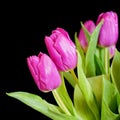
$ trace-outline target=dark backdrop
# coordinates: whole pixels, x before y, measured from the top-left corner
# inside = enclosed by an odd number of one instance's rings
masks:
[[[34,2],[8,3],[7,6],[5,4],[6,13],[3,12],[3,31],[5,31],[3,38],[3,41],[6,43],[2,47],[2,53],[5,52],[1,57],[4,64],[1,64],[2,68],[3,74],[1,74],[0,87],[0,119],[3,120],[8,118],[12,120],[29,118],[33,120],[40,120],[40,119],[44,120],[48,118],[17,100],[9,97],[4,93],[8,92],[19,91],[24,91],[33,93],[39,95],[44,99],[51,103],[55,103],[56,104],[53,98],[51,93],[43,93],[39,91],[34,82],[28,69],[26,62],[26,58],[31,55],[35,54],[36,55],[41,51],[47,53],[47,51],[44,43],[44,39],[45,35],[50,35],[52,30],[58,28],[56,27],[61,27],[68,31],[69,35],[70,35],[71,39],[74,39],[74,33],[79,31],[80,27],[80,21],[84,21],[90,19],[96,21],[98,16],[101,12],[112,11],[110,10],[117,12],[120,22],[120,17],[119,4],[117,0],[112,0],[107,2],[99,0],[95,2],[84,0],[78,1],[69,2],[65,3],[60,1],[52,2],[45,1],[41,2]],[[116,47],[120,50],[120,36]],[[73,93],[72,88],[69,88],[69,91]],[[119,27],[120,29],[120,24]]]

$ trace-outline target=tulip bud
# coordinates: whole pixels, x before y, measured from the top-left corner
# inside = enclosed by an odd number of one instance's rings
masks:
[[[102,13],[99,15],[96,23],[97,25],[103,18],[104,22],[100,30],[100,32],[98,42],[99,46],[108,47],[116,44],[118,39],[118,17],[116,13],[111,11],[110,12]]]
[[[54,63],[49,56],[40,52],[38,56],[33,55],[33,56],[28,57],[27,60],[28,66],[33,78],[34,78],[34,80],[36,84],[39,89],[40,90],[44,92],[51,91],[54,89],[55,89],[60,86],[61,82],[60,74],[59,73],[57,69],[57,68]]]
[[[107,49],[109,49],[109,57],[110,59],[113,58],[113,57],[115,53],[116,46],[114,45],[112,46],[111,46]]]
[[[84,51],[86,51],[88,46],[88,41],[84,32],[82,28],[81,28],[79,33],[78,38],[82,47]],[[95,25],[93,21],[91,20],[87,20],[89,21],[84,22],[84,25],[86,29],[87,29],[90,34],[92,34],[93,30],[94,32],[95,26]]]
[[[45,36],[45,43],[50,56],[56,65],[58,69],[58,70],[63,71],[67,71],[71,69],[74,69],[76,67],[77,63],[77,58],[76,47],[75,45],[70,38],[68,34],[65,30],[61,28],[57,28],[56,30],[53,30],[51,35],[49,36]]]

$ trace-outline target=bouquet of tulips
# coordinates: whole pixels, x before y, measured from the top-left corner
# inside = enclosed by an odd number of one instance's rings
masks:
[[[37,55],[32,55],[27,58],[27,64],[34,81],[36,84],[39,90],[45,93],[48,92],[52,92],[54,98],[57,104],[53,104],[48,102],[41,97],[37,95],[23,91],[11,92],[5,93],[9,96],[19,100],[25,104],[38,111],[49,118],[55,120],[120,120],[120,53],[117,49],[116,46],[118,39],[118,18],[117,13],[112,11],[108,11],[100,14],[95,24],[92,20],[88,20],[85,22],[80,22],[81,26],[79,33],[75,32],[74,41],[72,41],[67,31],[59,27],[52,31],[51,36],[45,36],[45,44],[49,54],[48,56],[46,53],[41,52]],[[65,82],[68,81],[69,85],[73,87],[73,100],[68,93],[68,91]]]

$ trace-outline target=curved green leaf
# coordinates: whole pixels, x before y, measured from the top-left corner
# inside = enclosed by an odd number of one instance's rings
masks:
[[[116,90],[114,84],[113,84],[103,76],[103,86],[102,101],[101,116],[101,120],[114,120],[118,118],[119,116],[118,112],[117,97],[118,92]]]
[[[81,91],[78,86],[77,84],[74,89],[74,102],[75,108],[78,114],[82,119],[83,120],[95,120],[94,116],[92,112],[89,108],[88,104],[86,102],[86,100],[85,100],[83,95]]]
[[[120,53],[116,48],[116,50],[112,63],[111,68],[111,72],[112,80],[119,92],[120,94]]]
[[[81,56],[82,60],[82,66],[84,70],[85,68],[85,57],[84,52],[81,46],[77,36],[77,33],[75,33],[75,41],[76,47],[78,51]]]
[[[101,60],[100,60],[98,56],[95,55],[95,64],[96,72],[96,76],[100,75],[105,74],[105,70]]]
[[[99,107],[99,109],[101,109],[101,105],[102,95],[102,79],[103,79],[102,75],[98,76],[88,78],[89,83],[90,83],[95,96],[97,103]]]
[[[101,120],[120,120],[120,115],[119,114],[115,114],[112,112],[111,111],[108,106],[109,105],[106,105],[104,101],[103,99],[102,108],[102,113],[101,117],[102,115]]]
[[[88,42],[89,43],[91,35],[82,22],[80,22],[82,28],[84,32]]]
[[[62,111],[59,107],[49,103],[44,100],[39,96],[31,93],[23,92],[12,92],[10,93],[5,93],[9,96],[15,98],[27,105],[36,110],[39,112],[40,112],[44,115],[52,119],[57,120],[64,120],[62,119],[67,120],[79,120],[73,116],[69,116],[66,114],[62,113]]]
[[[83,73],[82,64],[82,60],[80,55],[78,51],[77,54],[78,52],[78,62],[77,67],[78,81],[78,85],[84,97],[87,104],[92,112],[95,116],[95,118],[96,120],[100,120],[100,114],[98,106],[95,98],[94,95],[92,88],[89,82],[86,77],[84,71]]]
[[[94,57],[96,49],[98,38],[99,32],[101,27],[103,23],[103,21],[101,21],[96,27],[92,34],[91,35],[90,40],[87,51],[86,55],[85,64],[85,72],[87,77],[91,77],[96,75],[95,69],[96,70],[95,68]]]
[[[117,95],[117,99],[118,111],[120,115],[120,94]]]

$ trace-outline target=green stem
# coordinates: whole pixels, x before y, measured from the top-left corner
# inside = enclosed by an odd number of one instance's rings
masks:
[[[75,70],[70,70],[70,72],[74,79],[76,83],[78,83],[78,79],[74,71]]]
[[[105,70],[106,74],[109,74],[109,55],[108,48],[105,48],[105,58],[104,56],[105,60]]]
[[[58,103],[61,108],[66,114],[70,115],[72,114],[68,111],[67,107],[66,107],[61,99],[61,98],[58,93],[57,90],[53,90],[52,92],[56,100],[57,98],[58,102]]]
[[[105,60],[104,62],[105,58],[105,48],[99,48],[99,57],[102,62],[103,66],[105,65]]]

